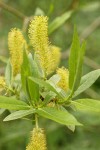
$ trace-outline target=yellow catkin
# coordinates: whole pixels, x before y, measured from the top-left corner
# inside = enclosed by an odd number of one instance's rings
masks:
[[[51,73],[51,69],[52,65],[51,65],[53,60],[52,59],[51,55],[49,42],[48,35],[48,18],[45,16],[35,16],[33,20],[31,22],[29,28],[29,36],[31,43],[40,62],[41,66],[44,71],[45,74],[47,75]]]
[[[6,83],[5,84],[5,80],[3,76],[0,76],[0,88],[1,88],[5,87]]]
[[[32,132],[31,138],[30,142],[26,148],[26,150],[47,150],[46,142],[46,138],[44,132],[44,130],[40,128],[34,128]]]
[[[67,91],[69,88],[69,72],[66,68],[62,67],[63,68],[59,68],[57,69],[57,73],[61,78],[59,82],[58,81],[58,86],[64,90]]]
[[[21,66],[23,59],[23,49],[25,45],[26,47],[26,42],[20,30],[15,28],[11,30],[8,35],[8,45],[10,53],[10,58],[13,71],[13,75],[15,76],[19,73],[20,73]]]
[[[60,62],[61,55],[61,51],[60,53],[61,49],[59,47],[52,45],[50,49],[51,50],[52,60],[53,58],[52,65],[51,72],[55,71],[58,66]]]

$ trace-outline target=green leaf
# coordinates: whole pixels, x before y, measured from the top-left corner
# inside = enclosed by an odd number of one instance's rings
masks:
[[[99,100],[89,99],[77,99],[79,100],[71,101],[71,104],[73,105],[71,105],[73,109],[81,111],[93,113],[94,112],[95,113],[97,113],[95,112],[100,113],[100,101]]]
[[[29,62],[25,49],[23,52],[23,62],[21,68],[21,76],[22,86],[25,93],[29,98],[28,88],[28,86],[27,79],[29,75],[30,77],[31,72],[30,74],[30,69]]]
[[[6,117],[3,121],[9,121],[18,119],[26,116],[31,114],[35,113],[35,109],[31,109],[29,110],[20,110],[12,113]]]
[[[8,87],[11,86],[13,76],[11,64],[9,59],[8,61],[5,72],[5,80]]]
[[[80,85],[76,92],[75,92],[73,97],[75,97],[87,89],[97,80],[100,75],[100,69],[96,70],[95,70],[87,74],[82,77]]]
[[[75,89],[76,91],[79,86],[82,74],[82,68],[83,60],[85,52],[86,46],[86,42],[84,41],[80,50],[79,55],[79,59],[77,60],[79,60],[77,65],[76,72],[73,85],[72,91],[74,94]]]
[[[40,95],[39,94],[39,85],[34,82],[34,81],[29,78],[28,79],[28,87],[31,99],[31,100],[33,104],[38,102],[39,100]]]
[[[72,43],[70,56],[69,61],[69,85],[70,89],[72,89],[70,96],[67,98],[70,99],[73,95],[75,91],[76,91],[79,86],[81,78],[82,72],[82,68],[83,60],[85,52],[86,47],[86,43],[85,41],[83,42],[81,47],[80,48],[80,44],[78,36],[76,27],[75,26],[74,32],[73,41]]]
[[[36,83],[43,87],[43,86],[48,89],[48,90],[53,92],[57,94],[57,97],[58,95],[61,99],[62,97],[55,87],[52,86],[49,82],[41,80],[41,79],[34,78],[32,77],[28,77]]]
[[[39,85],[33,81],[31,80],[27,77],[28,87],[27,91],[29,92],[30,98],[33,104],[35,102],[36,104],[38,100],[39,102]],[[40,76],[37,64],[36,63],[33,59],[31,54],[29,54],[28,56],[30,71],[30,75],[34,77],[38,77],[39,79]]]
[[[81,125],[75,118],[74,116],[70,114],[66,109],[66,111],[60,110],[56,108],[52,107],[45,107],[43,108],[39,108],[37,111],[37,112],[39,115],[52,120],[61,124],[66,125]]]
[[[23,55],[25,56],[23,56],[24,60],[22,65],[21,74],[22,83],[24,91],[28,97],[29,100],[32,105],[34,103],[32,102],[37,102],[39,99],[39,85],[27,78],[30,76],[37,77],[39,77],[39,74],[38,67],[34,60],[33,59],[31,54],[28,55],[28,57],[26,53],[25,50]]]
[[[36,65],[35,60],[34,62],[31,54],[28,55],[28,57],[26,53],[24,50],[23,58],[23,62],[22,66],[21,73],[22,84],[24,91],[28,97],[28,99],[33,106],[34,101],[36,103],[39,99],[39,86],[36,82],[32,81],[28,78],[29,76],[38,77],[39,77],[39,73],[37,63]]]
[[[55,18],[50,24],[49,27],[49,34],[50,34],[56,30],[58,28],[66,22],[64,21],[67,21],[71,16],[73,11],[69,11],[60,16]]]
[[[76,27],[75,26],[74,31],[73,39],[70,52],[69,63],[69,85],[70,89],[72,89],[74,81],[77,68],[78,61],[79,57],[80,45],[80,43],[77,31]]]
[[[68,130],[69,128],[73,133],[75,130],[75,125],[67,125]],[[66,112],[66,111],[65,107],[64,107],[60,105],[60,109]],[[81,123],[81,125],[82,125],[82,124]]]
[[[3,108],[13,110],[26,110],[30,108],[31,107],[24,102],[10,97],[9,99],[9,97],[1,96],[0,97],[0,108]]]

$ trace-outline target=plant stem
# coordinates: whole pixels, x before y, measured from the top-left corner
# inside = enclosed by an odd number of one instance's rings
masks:
[[[24,14],[14,8],[13,8],[10,6],[9,6],[3,2],[0,1],[0,7],[6,10],[15,15],[21,19],[23,19],[23,21],[26,17]]]
[[[36,127],[38,130],[38,116],[39,115],[35,114],[35,119]]]

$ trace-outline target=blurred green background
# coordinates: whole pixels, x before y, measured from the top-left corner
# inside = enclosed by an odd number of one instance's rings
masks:
[[[72,41],[73,29],[75,23],[77,26],[78,32],[81,40],[86,38],[87,42],[87,46],[86,55],[83,68],[83,75],[93,70],[100,68],[100,0],[27,0],[1,0],[6,4],[11,7],[15,8],[26,16],[33,16],[36,14],[43,14],[49,16],[49,23],[51,23],[56,17],[60,16],[66,12],[70,10],[75,10],[74,12],[66,22],[54,32],[49,36],[51,43],[60,47],[61,47],[62,51],[62,58],[60,66],[63,65],[68,68],[68,52]],[[92,115],[81,113],[79,114],[75,114],[77,117],[85,126],[81,127],[77,127],[74,133],[67,129],[67,127],[56,124],[51,121],[40,118],[41,127],[45,127],[48,145],[48,150],[100,150],[100,115]],[[27,145],[28,139],[31,131],[34,125],[35,124],[31,122],[26,120],[21,120],[6,122],[6,123],[2,121],[5,116],[10,112],[6,110],[0,117],[0,150],[25,150],[25,145]],[[25,31],[25,29],[28,18],[24,19],[19,17],[5,9],[0,5],[0,75],[4,74],[6,63],[2,62],[2,59],[5,60],[4,57],[8,58],[9,53],[8,49],[7,40],[7,36],[10,29],[14,27],[22,29],[24,32],[24,34],[27,38],[27,27]],[[100,99],[100,77],[93,86],[84,93],[79,96],[81,97],[88,97],[96,99]]]

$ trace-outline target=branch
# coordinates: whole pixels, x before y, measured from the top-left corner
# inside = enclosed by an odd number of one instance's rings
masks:
[[[0,7],[4,9],[13,14],[21,19],[23,19],[23,20],[27,17],[25,15],[14,8],[13,8],[10,6],[9,6],[6,4],[0,1]]]

